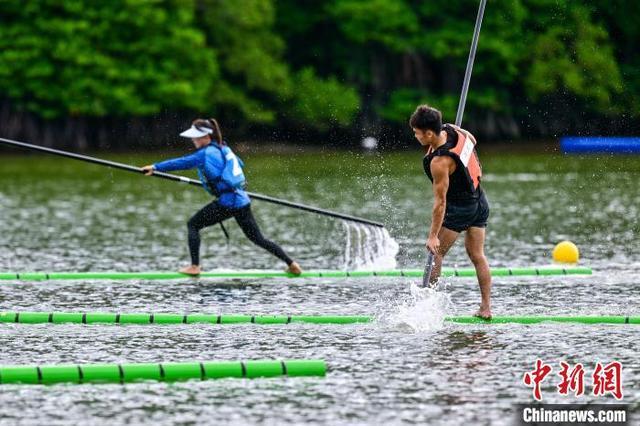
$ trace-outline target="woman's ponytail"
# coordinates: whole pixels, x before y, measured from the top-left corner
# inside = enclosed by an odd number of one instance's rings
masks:
[[[209,120],[213,126],[216,133],[218,146],[222,146],[226,144],[223,142],[222,135],[219,124],[215,118],[210,118]]]

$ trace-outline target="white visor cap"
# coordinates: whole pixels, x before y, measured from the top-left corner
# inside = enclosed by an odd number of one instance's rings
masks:
[[[213,133],[213,130],[205,127],[196,127],[192,125],[189,129],[186,130],[181,133],[180,134],[181,137],[190,138],[197,138],[205,136]]]

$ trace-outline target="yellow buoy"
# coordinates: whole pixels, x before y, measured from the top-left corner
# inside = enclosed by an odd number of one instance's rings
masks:
[[[558,243],[553,250],[552,255],[553,259],[558,262],[569,263],[577,263],[579,259],[579,251],[576,245],[569,241],[563,241]]]

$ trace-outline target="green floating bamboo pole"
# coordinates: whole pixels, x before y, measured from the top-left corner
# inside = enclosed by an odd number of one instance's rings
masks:
[[[320,324],[346,324],[368,322],[372,321],[372,317],[366,316],[311,315],[292,316],[282,315],[232,315],[198,314],[144,313],[116,313],[94,312],[79,313],[71,312],[0,312],[0,323],[10,323],[31,324],[52,323],[56,324],[65,323],[92,324],[100,323],[105,324],[194,324],[198,323],[219,324],[236,324],[243,323],[266,324],[309,323]]]
[[[459,316],[457,317],[447,317],[445,321],[453,323],[474,324],[503,324],[507,323],[530,324],[536,324],[545,322],[568,323],[595,324],[640,324],[640,316],[498,316],[494,317],[490,320],[486,320],[472,316]]]
[[[68,383],[127,383],[146,380],[162,381],[169,382],[197,379],[201,380],[227,378],[261,378],[283,376],[297,377],[302,376],[318,376],[322,377],[326,375],[326,363],[321,360],[260,360],[251,361],[215,362],[211,361],[178,363],[102,364],[56,365],[28,365],[0,366],[0,384],[45,384]]]
[[[160,272],[20,272],[0,272],[0,280],[21,281],[66,280],[90,280],[95,279],[118,280],[140,279],[151,280],[174,279],[183,279],[191,277],[175,272]],[[303,272],[299,277],[284,272],[276,271],[224,271],[204,272],[198,277],[203,278],[335,278],[382,277],[421,277],[424,271],[416,269],[408,269],[404,270],[370,271],[311,271]],[[491,268],[491,274],[496,277],[513,276],[544,276],[567,275],[592,275],[592,269],[587,267],[546,267]],[[442,273],[443,277],[475,277],[476,273],[474,268],[443,268]]]
[[[282,315],[233,315],[197,314],[145,313],[115,313],[93,312],[82,313],[68,312],[0,312],[0,323],[39,324],[48,323],[59,324],[66,323],[89,324],[136,324],[140,325],[157,324],[236,324],[249,323],[265,325],[272,324],[306,323],[323,324],[348,324],[373,322],[375,317],[367,316],[313,315],[290,316]],[[547,322],[594,324],[640,324],[640,316],[495,316],[490,321],[471,316],[452,316],[445,318],[445,322],[467,324],[502,324],[506,323],[531,324]]]

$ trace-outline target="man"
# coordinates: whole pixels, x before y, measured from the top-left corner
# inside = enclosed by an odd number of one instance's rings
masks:
[[[433,184],[434,202],[431,225],[426,245],[427,249],[434,254],[435,264],[431,278],[432,283],[436,282],[440,274],[443,258],[456,240],[460,232],[466,231],[465,246],[467,253],[475,268],[481,293],[481,304],[475,316],[487,319],[491,319],[491,277],[488,263],[484,253],[485,230],[489,214],[489,204],[480,184],[482,173],[475,147],[476,141],[473,135],[462,128],[449,124],[443,125],[440,110],[421,104],[412,115],[409,123],[417,140],[425,149],[426,154],[423,161],[425,172]]]

